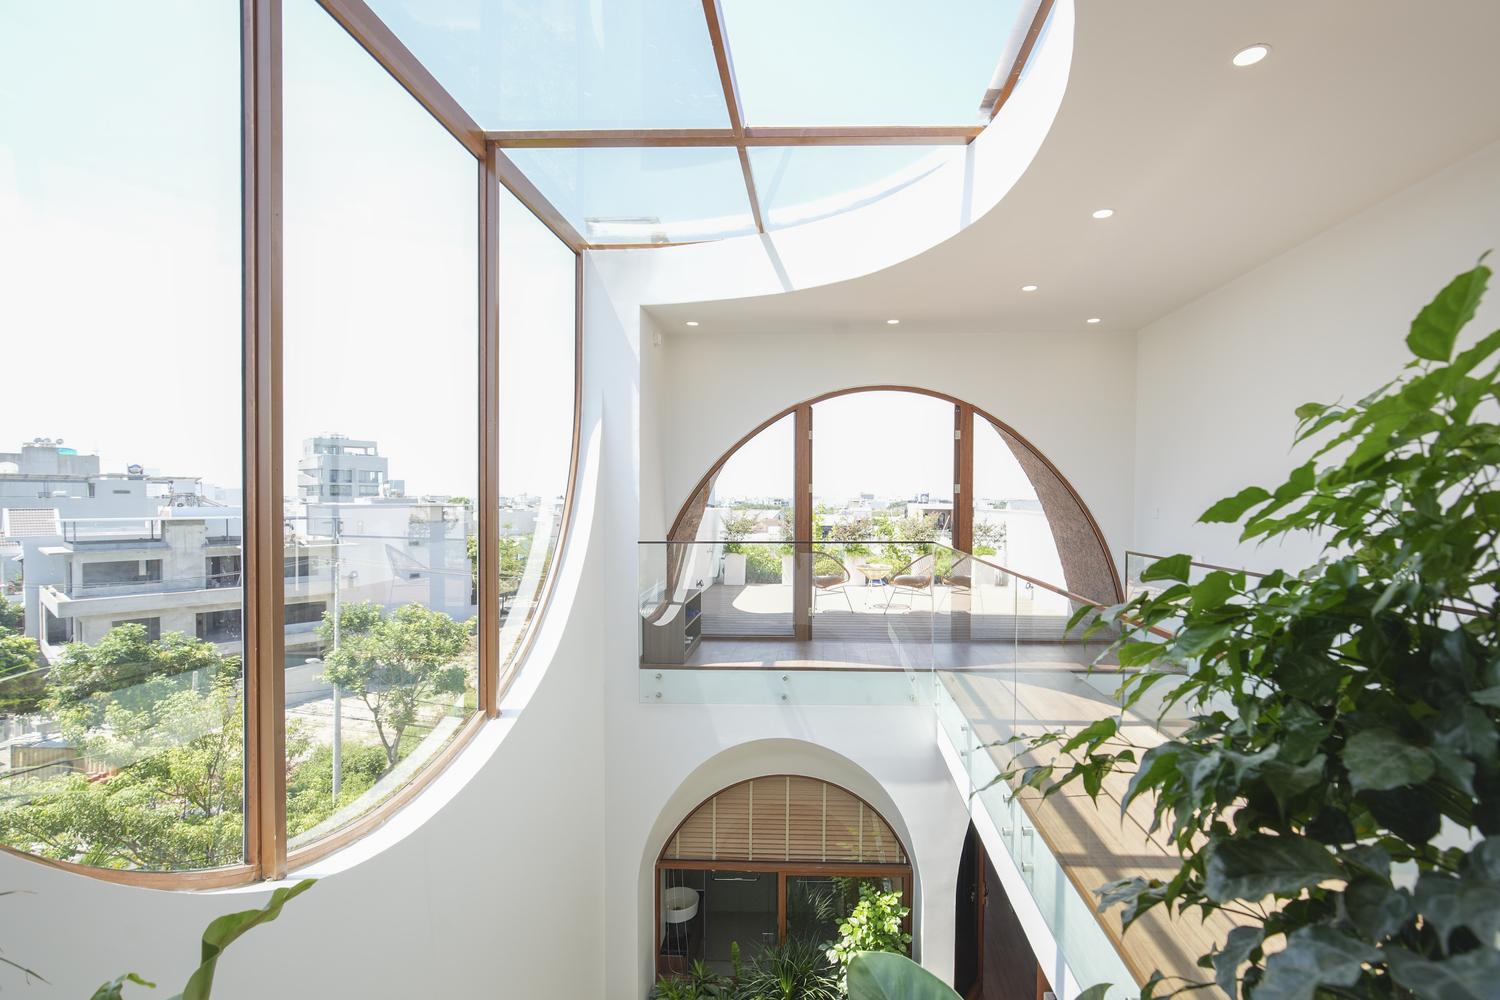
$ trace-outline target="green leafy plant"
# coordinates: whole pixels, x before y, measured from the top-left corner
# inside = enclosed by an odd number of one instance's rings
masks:
[[[755,531],[758,523],[757,519],[754,515],[738,513],[724,517],[722,524],[725,535],[725,542],[723,546],[723,551],[728,554],[743,554],[746,550],[744,540]]]
[[[229,945],[253,928],[276,919],[288,901],[310,888],[317,880],[307,878],[293,886],[275,889],[264,907],[228,914],[217,918],[208,925],[202,937],[200,965],[192,974],[183,990],[168,1000],[208,1000],[211,994],[217,962]],[[92,994],[91,1000],[121,1000],[124,987],[128,982],[154,989],[155,985],[132,971],[102,985]]]
[[[961,1000],[960,995],[941,980],[904,955],[887,952],[863,952],[852,956],[848,966],[848,994],[851,1000]]]
[[[848,981],[850,1000],[961,1000],[960,995],[949,986],[906,956],[888,952],[864,952],[853,956],[849,964]],[[1110,988],[1110,984],[1099,984],[1079,994],[1076,1000],[1102,1000]]]
[[[847,992],[848,966],[857,954],[868,952],[890,952],[904,954],[909,948],[912,936],[903,930],[903,922],[910,912],[909,908],[901,905],[901,893],[897,891],[884,891],[869,883],[860,883],[859,898],[852,911],[839,925],[840,939],[825,946],[827,959],[838,969],[838,982],[842,991]]]
[[[767,946],[756,956],[740,978],[736,1000],[840,1000],[841,991],[821,948],[794,935],[780,944]]]
[[[387,755],[387,769],[394,768],[401,758],[403,734],[418,721],[428,701],[444,695],[457,696],[465,690],[467,674],[463,661],[471,643],[467,628],[447,614],[416,604],[404,605],[390,613],[371,603],[346,604],[339,611],[340,647],[327,653],[324,680],[359,698],[371,712],[377,735]],[[332,642],[332,616],[326,611],[318,635]]]
[[[1192,716],[1185,733],[1136,757],[1111,717],[1076,733],[1035,736],[1027,745],[1060,749],[1061,760],[1011,774],[1050,793],[1076,780],[1093,796],[1109,771],[1133,771],[1124,802],[1146,797],[1181,861],[1170,880],[1133,878],[1099,889],[1102,906],[1121,906],[1126,926],[1155,906],[1226,913],[1239,924],[1200,964],[1226,994],[1264,1000],[1328,997],[1456,999],[1494,997],[1500,982],[1500,620],[1497,615],[1500,427],[1490,419],[1500,395],[1499,330],[1456,353],[1461,330],[1472,319],[1491,272],[1483,263],[1449,283],[1417,316],[1405,341],[1415,357],[1399,377],[1353,405],[1308,404],[1298,409],[1298,441],[1319,440],[1315,456],[1273,489],[1251,487],[1209,508],[1203,522],[1242,523],[1246,541],[1314,531],[1327,546],[1318,564],[1296,573],[1213,572],[1189,585],[1189,557],[1177,555],[1149,566],[1142,579],[1169,583],[1161,592],[1093,613],[1086,633],[1118,625],[1122,705],[1132,707],[1151,689]],[[1170,641],[1155,641],[1148,629],[1170,627]]]
[[[666,976],[659,977],[651,993],[652,1000],[728,1000],[734,993],[732,981],[715,973],[701,960],[695,960],[686,975],[678,977]]]

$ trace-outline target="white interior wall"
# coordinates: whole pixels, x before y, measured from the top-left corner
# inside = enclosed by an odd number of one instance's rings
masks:
[[[991,331],[940,332],[904,325],[894,328],[855,332],[768,331],[750,336],[718,336],[697,331],[666,333],[660,347],[646,347],[642,362],[663,368],[666,392],[658,394],[660,456],[650,454],[651,442],[642,441],[642,468],[661,469],[664,522],[669,523],[706,469],[746,433],[780,409],[828,391],[855,386],[898,384],[939,390],[974,403],[1009,424],[1053,462],[1094,512],[1117,560],[1130,541],[1131,527],[1135,344],[1127,333],[1014,334]],[[647,520],[643,479],[643,525]]]
[[[1306,537],[1277,548],[1238,544],[1235,526],[1195,524],[1198,515],[1217,500],[1252,484],[1273,487],[1312,453],[1309,447],[1290,448],[1296,422],[1292,410],[1306,401],[1356,400],[1396,376],[1410,356],[1403,342],[1413,316],[1455,275],[1472,267],[1481,252],[1500,246],[1500,146],[1498,142],[1376,205],[1141,330],[1138,335],[1135,435],[1135,548],[1162,555],[1185,550],[1208,562],[1259,569],[1304,565],[1317,557],[1318,545]],[[1492,288],[1469,332],[1500,326],[1500,289]]]

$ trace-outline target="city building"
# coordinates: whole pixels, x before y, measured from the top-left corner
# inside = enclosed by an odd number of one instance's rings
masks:
[[[71,996],[176,994],[211,953],[215,996],[631,1000],[1165,1000],[1489,1000],[1500,985],[1500,617],[1496,606],[1500,400],[1500,103],[1493,99],[1500,5],[1488,0],[854,2],[201,0],[175,4],[0,4],[0,95],[0,172],[0,996]]]
[[[352,439],[342,434],[327,434],[304,440],[302,456],[298,460],[298,495],[301,500],[335,502],[393,494],[400,496],[402,483],[389,480],[389,460],[379,454],[376,441]]]

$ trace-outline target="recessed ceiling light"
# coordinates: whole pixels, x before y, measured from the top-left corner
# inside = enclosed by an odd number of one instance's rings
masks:
[[[1235,54],[1231,62],[1237,67],[1246,67],[1254,65],[1266,58],[1270,51],[1270,45],[1263,43],[1257,43],[1246,48]]]
[[[897,325],[901,322],[900,319],[892,318],[886,320],[887,325]]]
[[[1039,287],[1035,284],[1027,284],[1020,287],[1023,292],[1035,292]]]
[[[1103,208],[1094,211],[1091,216],[1096,219],[1106,219],[1111,217],[1114,213],[1114,209]]]
[[[1098,324],[1102,322],[1101,318],[1097,317],[1092,317],[1085,320],[1089,324]]]
[[[699,321],[689,320],[690,321],[685,321],[685,325],[689,327],[697,327],[700,325]]]

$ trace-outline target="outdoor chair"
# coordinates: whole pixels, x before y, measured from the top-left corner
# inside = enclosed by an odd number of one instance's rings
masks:
[[[950,603],[953,596],[961,594],[966,595],[970,594],[972,589],[974,569],[974,561],[971,556],[963,555],[956,560],[948,573],[943,577],[942,582],[947,586]]]
[[[845,596],[850,612],[855,612],[846,586],[852,578],[850,573],[843,563],[828,553],[816,552],[813,557],[813,611],[817,612],[817,599],[820,594],[836,591]]]
[[[904,593],[914,597],[926,593],[931,596],[933,591],[935,556],[931,554],[926,554],[915,559],[894,573],[891,579],[892,587],[883,613],[888,613],[894,598],[898,593]]]

